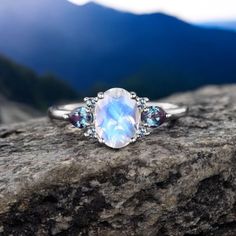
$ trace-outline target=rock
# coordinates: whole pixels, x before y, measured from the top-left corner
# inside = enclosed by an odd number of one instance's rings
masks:
[[[46,119],[39,119],[25,123],[8,126],[1,126],[0,131],[0,235],[32,235],[41,236],[48,235],[93,235],[111,236],[115,235],[186,236],[200,235],[213,236],[236,236],[236,85],[217,87],[207,87],[194,92],[176,95],[165,99],[180,104],[187,104],[191,107],[187,116],[159,128],[152,134],[144,139],[119,150],[113,150],[94,141],[88,140],[75,128],[70,125],[51,123]]]
[[[33,118],[42,116],[42,114],[38,111],[28,106],[23,104],[10,101],[1,95],[0,96],[0,124],[10,124],[18,122],[27,121]]]

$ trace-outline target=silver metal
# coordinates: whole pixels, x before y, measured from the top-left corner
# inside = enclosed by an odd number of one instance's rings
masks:
[[[131,97],[132,99],[136,99],[137,97],[136,93],[134,92],[130,92]]]
[[[98,99],[103,99],[104,97],[104,93],[103,92],[99,92],[97,95]]]
[[[48,110],[48,115],[50,119],[65,120],[65,121],[69,119],[69,115],[72,111],[78,107],[87,105],[85,103],[81,102],[82,103],[66,104],[68,105],[51,106]],[[85,99],[84,99],[84,100],[88,101]]]
[[[69,114],[75,109],[79,107],[84,106],[87,104],[82,102],[80,103],[69,104],[65,105],[53,106],[48,109],[48,115],[51,119],[64,120],[66,120],[65,121],[69,119]],[[187,111],[187,107],[180,107],[180,106],[169,103],[148,102],[147,102],[147,105],[150,106],[158,106],[162,108],[167,114],[167,121],[169,120],[176,119],[185,115]]]

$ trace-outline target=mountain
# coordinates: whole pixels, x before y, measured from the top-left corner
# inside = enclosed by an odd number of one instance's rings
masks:
[[[34,72],[26,67],[13,62],[7,58],[0,55],[0,94],[6,98],[10,100],[20,102],[18,103],[26,104],[39,110],[45,110],[48,106],[60,101],[69,100],[75,100],[78,96],[77,92],[74,90],[63,81],[57,79],[51,75],[47,75],[39,76]],[[3,108],[3,103],[0,102],[0,108]]]
[[[155,14],[137,15],[117,11],[91,3],[81,6],[75,5],[65,0],[42,0],[38,1],[26,0],[11,1],[7,0],[1,0],[0,11],[0,51],[20,62],[34,69],[39,73],[51,72],[67,81],[79,91],[85,93],[85,91],[92,88],[96,90],[112,86],[123,86],[138,91],[155,98],[167,95],[172,92],[187,90],[206,84],[216,84],[236,82],[236,33],[217,29],[208,29],[188,24],[176,18],[159,13]]]
[[[222,29],[227,30],[231,30],[236,31],[236,21],[218,21],[220,22],[214,21],[216,22],[206,22],[201,24],[201,26],[209,27],[214,28]]]

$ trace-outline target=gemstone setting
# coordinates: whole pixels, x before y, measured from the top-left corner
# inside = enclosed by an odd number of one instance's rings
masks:
[[[73,110],[69,116],[69,121],[77,128],[81,128],[79,129],[85,128],[90,125],[93,121],[93,116],[91,112],[85,107],[79,107],[74,110]]]
[[[138,107],[137,102],[128,91],[120,88],[114,88],[108,90],[103,94],[102,98],[98,100],[95,106],[94,115],[95,116],[94,123],[97,137],[100,141],[104,143],[108,146],[112,148],[121,148],[126,146],[134,140],[136,139],[137,131],[138,131],[141,119],[141,113]]]
[[[103,93],[104,92],[99,92],[96,97],[88,97],[84,98],[85,106],[78,107],[67,116],[72,124],[76,127],[85,130],[84,134],[86,137],[98,139],[98,141],[112,148],[117,149],[122,148],[133,142],[150,134],[152,128],[158,127],[169,118],[168,114],[159,106],[152,103],[149,106],[149,99],[145,97],[138,97],[135,92],[129,92],[121,88],[112,88]]]
[[[161,108],[157,106],[148,106],[150,107],[146,107],[146,109],[142,112],[141,119],[144,125],[148,126],[149,127],[154,128],[159,126],[165,122],[166,118],[166,112]]]

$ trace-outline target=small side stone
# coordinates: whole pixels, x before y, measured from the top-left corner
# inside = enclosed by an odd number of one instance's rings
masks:
[[[74,111],[73,110],[69,116],[69,120],[71,124],[78,128],[85,128],[93,122],[93,117],[92,113],[88,111],[85,107],[78,107],[80,108],[76,108]]]
[[[141,118],[143,123],[149,127],[157,127],[164,123],[166,119],[166,112],[161,108],[157,106],[149,106],[151,107],[147,107],[142,113]]]

